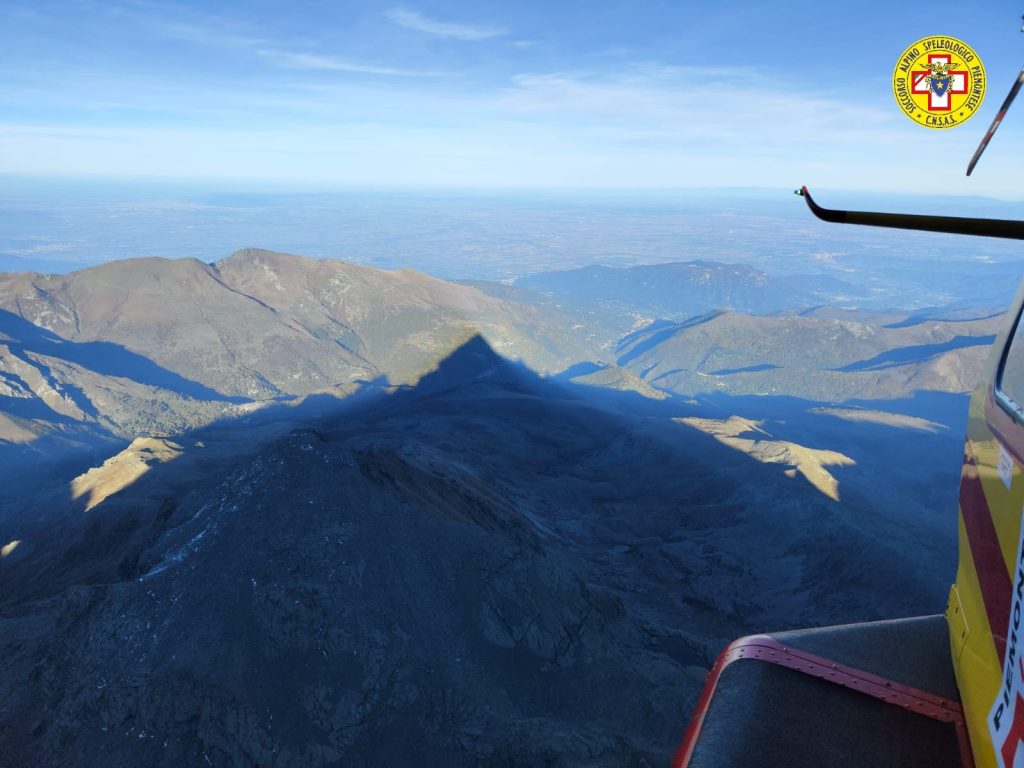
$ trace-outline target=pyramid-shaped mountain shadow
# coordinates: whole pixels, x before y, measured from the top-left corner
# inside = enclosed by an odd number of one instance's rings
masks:
[[[98,504],[91,493],[75,493],[68,480],[41,491],[16,519],[0,519],[0,538],[25,540],[16,557],[0,563],[12,600],[20,599],[15,582],[25,578],[28,589],[20,597],[51,595],[72,585],[117,581],[146,570],[148,558],[139,556],[173,526],[170,518],[183,496],[237,465],[243,465],[289,435],[312,435],[313,444],[347,439],[365,429],[371,436],[358,440],[361,454],[378,454],[376,425],[395,423],[404,434],[431,438],[448,428],[443,419],[452,413],[493,426],[496,435],[520,422],[529,423],[530,438],[570,448],[578,434],[587,434],[601,448],[622,449],[627,462],[637,458],[639,469],[627,477],[617,477],[622,462],[599,467],[593,479],[611,477],[619,487],[643,495],[648,484],[672,487],[699,463],[744,472],[743,482],[753,487],[775,487],[781,473],[729,449],[707,435],[679,426],[678,417],[694,414],[694,406],[678,397],[655,401],[635,392],[611,390],[538,375],[524,365],[499,356],[481,336],[473,335],[412,386],[391,387],[386,377],[364,382],[347,398],[323,392],[293,402],[272,404],[243,417],[228,417],[186,434],[158,439],[169,444],[173,460],[155,461],[149,448],[129,449],[112,459],[126,458],[126,466],[146,464],[146,469],[121,481],[104,477],[83,484],[103,487],[103,497]],[[500,437],[488,449],[495,455],[507,454],[506,470],[510,476],[520,470],[556,472],[528,442],[503,442]],[[718,396],[699,407],[723,417],[764,408],[764,399]],[[806,408],[795,398],[773,398],[783,416]],[[682,467],[664,464],[674,451],[683,451]],[[15,569],[15,564],[32,556],[32,569]],[[572,451],[558,449],[554,460],[563,461]],[[502,507],[499,516],[517,515],[515,510]],[[645,465],[643,458],[649,449],[655,452]],[[664,483],[665,472],[671,473],[671,483]],[[442,503],[444,492],[431,497]],[[793,492],[788,486],[775,492]]]
[[[14,764],[89,765],[96,754],[124,765],[227,764],[526,764],[597,765],[668,764],[709,662],[724,641],[750,631],[897,614],[926,603],[921,585],[907,577],[900,552],[925,545],[918,529],[874,515],[852,520],[837,515],[812,491],[798,491],[777,472],[664,419],[638,419],[611,412],[584,397],[593,389],[543,379],[472,336],[413,387],[395,390],[379,380],[352,402],[317,395],[306,425],[282,404],[232,423],[173,438],[183,454],[150,470],[88,511],[63,500],[64,516],[33,537],[0,530],[0,539],[27,539],[0,563],[0,650],[6,665],[0,688],[0,751]],[[640,394],[608,393],[626,411]],[[681,404],[653,403],[667,415]]]
[[[542,377],[521,362],[510,360],[499,355],[480,334],[476,333],[459,345],[432,370],[423,375],[413,386],[404,388],[394,397],[394,405],[403,405],[408,401],[437,395],[468,386],[479,385],[539,395],[562,391],[549,380]]]
[[[544,425],[551,423],[552,440],[558,440],[558,427],[574,419],[583,420],[608,441],[637,441],[634,419],[646,417],[641,445],[648,448],[650,434],[698,455],[709,464],[746,468],[751,483],[776,483],[778,473],[726,448],[705,434],[681,428],[675,419],[695,414],[695,405],[675,396],[655,401],[637,393],[580,384],[558,377],[544,378],[521,363],[499,356],[479,334],[471,336],[412,386],[392,387],[386,377],[363,382],[345,399],[331,393],[317,393],[296,401],[272,403],[243,417],[228,417],[186,434],[165,438],[173,445],[171,462],[154,461],[148,450],[126,451],[129,466],[145,463],[148,468],[125,481],[107,480],[103,498],[97,506],[94,495],[69,491],[70,478],[36,494],[35,501],[16,521],[0,519],[0,538],[25,539],[26,544],[7,565],[29,556],[36,537],[45,573],[32,569],[32,595],[50,594],[76,583],[100,583],[118,579],[124,557],[136,563],[138,553],[166,528],[166,513],[191,486],[263,451],[268,442],[306,429],[319,440],[332,439],[396,416],[429,424],[423,417],[438,413],[469,413],[495,423],[528,419],[542,439],[548,439]],[[771,404],[783,404],[783,415],[806,409],[797,398],[741,398],[718,396],[705,399],[699,409],[726,418],[737,412],[760,412]],[[492,450],[513,455],[530,447],[497,443]],[[644,469],[654,483],[663,468],[655,464]],[[373,439],[361,441],[363,446],[373,449]],[[101,458],[92,465],[100,470]]]
[[[476,398],[483,403],[477,407],[486,409],[491,398],[515,396],[545,404],[545,409],[561,410],[588,407],[604,413],[598,418],[605,419],[613,413],[663,417],[667,426],[671,417],[693,414],[694,407],[682,398],[666,394],[664,399],[652,399],[639,392],[574,381],[570,378],[608,369],[607,364],[590,362],[580,363],[556,375],[544,376],[519,361],[506,358],[497,353],[480,334],[473,334],[412,386],[399,388],[376,404],[377,411],[367,412],[376,415],[414,407],[413,403],[434,399],[444,399],[449,394],[456,400],[467,401]],[[506,403],[499,408],[509,409],[515,407]],[[374,399],[368,396],[364,402],[371,403]]]
[[[499,356],[481,336],[472,335],[413,386],[392,386],[385,377],[360,383],[355,392],[344,398],[331,393],[318,393],[293,402],[275,402],[241,417],[227,417],[185,434],[156,439],[163,447],[127,445],[122,452],[94,458],[92,471],[48,484],[42,481],[30,500],[12,513],[0,507],[0,538],[24,542],[12,556],[0,562],[0,580],[11,603],[53,595],[75,584],[103,584],[136,576],[160,558],[142,556],[172,527],[183,496],[197,493],[215,478],[273,448],[274,441],[291,439],[287,435],[312,435],[313,442],[343,440],[356,431],[369,430],[372,436],[360,440],[360,452],[369,455],[377,449],[374,425],[396,419],[409,434],[407,423],[424,424],[426,437],[448,413],[462,413],[498,425],[528,420],[536,438],[570,440],[576,429],[555,429],[582,419],[595,434],[605,435],[598,443],[635,440],[634,432],[618,414],[659,416],[664,439],[677,442],[681,437],[669,418],[692,412],[676,398],[668,402],[652,401],[636,393],[607,390],[542,377],[524,365]],[[711,439],[696,433],[686,435],[683,442],[703,444],[700,453],[724,463],[737,460]],[[515,458],[531,451],[527,444],[505,445],[499,441],[488,448],[495,453],[508,452],[515,473]],[[498,517],[516,515],[513,509],[501,507]],[[154,457],[162,452],[172,457],[164,461]],[[432,497],[442,502],[443,492]]]
[[[608,468],[594,457],[622,427],[616,417],[564,409],[531,392],[557,388],[471,337],[417,385],[279,437],[241,460],[206,460],[183,471],[185,456],[161,465],[65,526],[62,540],[24,543],[0,564],[0,615],[20,615],[0,636],[18,645],[0,687],[0,751],[29,765],[62,748],[69,765],[83,764],[66,745],[102,750],[114,764],[157,764],[209,754],[213,764],[407,764],[470,765],[489,760],[535,764],[557,755],[566,765],[622,764],[637,756],[652,764],[666,761],[678,735],[678,708],[688,695],[685,665],[703,662],[703,653],[678,636],[673,657],[649,648],[654,641],[582,553],[527,494],[559,491],[558,474],[568,468],[599,479]],[[539,456],[526,455],[541,433],[554,443]],[[63,693],[51,697],[35,680],[55,680]],[[84,705],[100,685],[102,707]],[[245,736],[231,733],[239,721],[249,722]],[[483,405],[489,391],[509,395]]]
[[[240,403],[247,402],[246,398],[226,396],[200,383],[188,379],[157,364],[148,358],[112,342],[77,342],[65,339],[6,310],[0,309],[0,343],[7,344],[16,355],[23,356],[27,351],[78,365],[100,375],[126,378],[141,384],[168,390],[182,396],[194,399]]]
[[[297,401],[272,403],[243,417],[227,417],[190,433],[166,438],[175,445],[173,462],[153,462],[144,450],[138,459],[149,465],[145,472],[109,492],[94,510],[92,495],[69,496],[69,479],[37,495],[35,504],[15,523],[0,518],[0,538],[39,538],[41,558],[50,565],[47,578],[32,570],[33,595],[52,593],[73,584],[115,581],[124,555],[133,563],[138,550],[163,530],[166,522],[149,519],[160,508],[163,516],[192,485],[247,460],[290,431],[308,430],[319,440],[331,440],[398,415],[426,423],[421,417],[434,413],[464,412],[499,420],[529,419],[541,438],[549,420],[553,428],[571,419],[583,419],[611,441],[636,441],[635,419],[643,417],[643,448],[649,448],[651,434],[709,463],[744,471],[748,485],[775,486],[780,472],[726,448],[706,434],[680,427],[679,418],[700,413],[726,419],[735,414],[754,413],[783,420],[800,437],[804,432],[792,418],[818,404],[789,397],[702,396],[699,406],[678,396],[656,401],[637,393],[579,384],[560,377],[542,377],[523,364],[498,355],[481,335],[472,335],[413,386],[392,387],[386,377],[360,382],[355,392],[344,398],[331,393],[313,394]],[[80,549],[83,527],[88,527],[90,557],[83,558]],[[507,449],[512,456],[529,447],[499,444],[492,447],[497,454]],[[944,412],[956,412],[960,401],[950,395],[941,405]],[[858,425],[858,431],[889,435],[885,426]],[[660,465],[644,468],[651,482],[659,482]],[[142,538],[125,535],[125,515]],[[939,410],[933,402],[920,411],[925,418]],[[32,548],[25,545],[17,555],[26,558]],[[815,446],[814,430],[805,436]],[[591,366],[583,364],[575,368],[588,371]],[[788,485],[778,492],[792,493]],[[362,441],[372,448],[373,439]]]

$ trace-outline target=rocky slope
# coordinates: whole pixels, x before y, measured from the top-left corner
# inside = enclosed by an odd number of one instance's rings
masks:
[[[105,448],[119,440],[176,433],[237,415],[240,404],[298,397],[324,391],[345,397],[361,387],[410,384],[467,339],[479,333],[507,358],[521,359],[537,370],[553,372],[600,353],[555,309],[490,297],[474,288],[440,281],[409,270],[389,272],[349,264],[247,249],[211,265],[188,259],[144,258],[111,263],[66,275],[0,274],[0,479],[26,463]]]
[[[574,336],[565,332],[558,314],[489,297],[475,289],[442,281],[408,270],[390,272],[329,260],[316,260],[248,248],[211,265],[189,259],[143,258],[110,263],[67,275],[12,274],[0,276],[0,309],[74,343],[103,342],[151,360],[152,374],[171,372],[188,381],[154,381],[187,396],[255,399],[304,394],[352,381],[386,376],[394,383],[410,383],[475,333],[480,333],[505,356],[522,359],[537,370],[557,370],[587,351]],[[125,377],[137,373],[128,360],[117,360]]]
[[[745,631],[941,610],[951,535],[911,505],[887,510],[856,493],[847,494],[841,515],[834,501],[771,466],[749,460],[677,420],[693,412],[678,400],[652,401],[630,392],[615,393],[615,412],[588,399],[589,388],[551,382],[500,358],[478,337],[466,344],[414,387],[318,420],[241,452],[233,442],[262,428],[232,423],[167,442],[141,444],[81,481],[79,497],[46,496],[15,519],[0,519],[0,536],[21,542],[0,559],[0,751],[14,764],[94,765],[98,754],[108,764],[156,765],[538,765],[665,765],[677,743],[706,666],[722,642]],[[134,481],[100,498],[90,493],[128,475]],[[913,574],[901,567],[909,545],[921,555]],[[658,411],[627,418],[637,398]]]

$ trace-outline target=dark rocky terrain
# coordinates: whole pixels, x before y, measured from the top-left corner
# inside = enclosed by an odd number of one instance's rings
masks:
[[[611,347],[601,341],[621,320],[517,287],[455,285],[427,277],[250,250],[215,263],[140,259],[62,276],[0,275],[0,454],[5,492],[0,498],[0,751],[12,765],[567,765],[665,765],[676,746],[706,669],[722,645],[740,633],[939,612],[954,568],[957,470],[973,366],[999,320],[857,314],[834,309],[759,318],[731,312],[645,326]]]
[[[415,386],[294,428],[245,451],[218,449],[246,429],[235,423],[186,436],[178,442],[182,455],[155,461],[149,473],[91,508],[56,491],[1,527],[23,542],[0,563],[0,650],[6,662],[0,708],[0,750],[18,765],[399,765],[413,761],[433,765],[664,765],[677,742],[711,655],[731,636],[758,629],[929,612],[942,608],[951,527],[906,508],[897,515],[855,492],[841,509],[807,484],[795,484],[774,467],[755,463],[670,418],[693,408],[617,392],[596,404],[584,388],[550,382],[498,357],[477,337]],[[921,552],[921,567],[909,573],[900,565],[908,541]]]

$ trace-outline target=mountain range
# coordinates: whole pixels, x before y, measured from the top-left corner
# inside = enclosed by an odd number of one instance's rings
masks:
[[[247,248],[215,263],[141,258],[62,275],[0,274],[0,453],[5,494],[0,503],[0,750],[13,764],[126,765],[532,765],[662,765],[677,744],[707,668],[722,644],[743,633],[940,611],[954,566],[956,490],[967,391],[999,317],[853,313],[823,308],[757,317],[731,310],[682,319],[637,318],[546,296],[529,287],[447,283],[406,269],[393,272]]]
[[[618,345],[616,362],[655,387],[681,394],[720,392],[731,394],[786,395],[827,402],[902,398],[918,390],[968,393],[973,387],[1003,318],[999,315],[967,320],[922,320],[910,323],[884,320],[880,323],[820,316],[789,315],[761,317],[718,311],[679,322],[657,322],[623,338]]]
[[[394,272],[249,249],[212,264],[153,258],[127,260],[64,275],[0,274],[0,443],[8,472],[25,461],[64,454],[58,448],[80,449],[148,434],[173,434],[247,411],[249,405],[331,391],[343,397],[371,383],[387,387],[412,383],[473,334],[481,333],[501,354],[524,361],[538,371],[555,372],[596,352],[561,315],[546,308],[492,298],[473,288],[445,282],[406,269]]]

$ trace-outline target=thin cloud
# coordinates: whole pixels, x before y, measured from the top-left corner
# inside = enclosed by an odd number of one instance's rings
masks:
[[[260,38],[236,33],[227,29],[198,24],[160,20],[149,22],[150,28],[160,36],[189,43],[208,47],[221,48],[229,47],[239,49],[244,49],[266,44],[267,41]]]
[[[807,142],[855,145],[860,142],[882,144],[902,141],[893,112],[879,104],[851,105],[826,95],[783,89],[764,90],[740,68],[716,67],[666,67],[646,65],[633,67],[614,75],[573,72],[516,75],[496,103],[508,115],[520,115],[525,119],[551,119],[588,127],[620,141],[650,142],[657,139],[677,146],[698,140],[706,146],[797,148]]]
[[[476,41],[505,35],[505,30],[496,27],[458,23],[445,22],[429,18],[414,10],[402,6],[398,6],[388,11],[387,16],[391,21],[400,26],[435,36],[471,41]]]
[[[375,75],[410,77],[436,76],[440,73],[399,68],[306,52],[280,49],[269,39],[236,33],[229,30],[202,25],[171,22],[162,22],[154,28],[163,36],[203,46],[221,49],[229,48],[252,55],[256,55],[271,63],[295,69],[341,72]]]
[[[292,52],[273,49],[258,49],[256,52],[265,59],[295,68],[312,70],[346,72],[377,75],[412,77],[424,77],[437,76],[441,73],[397,68],[355,62],[339,58],[306,53]]]

